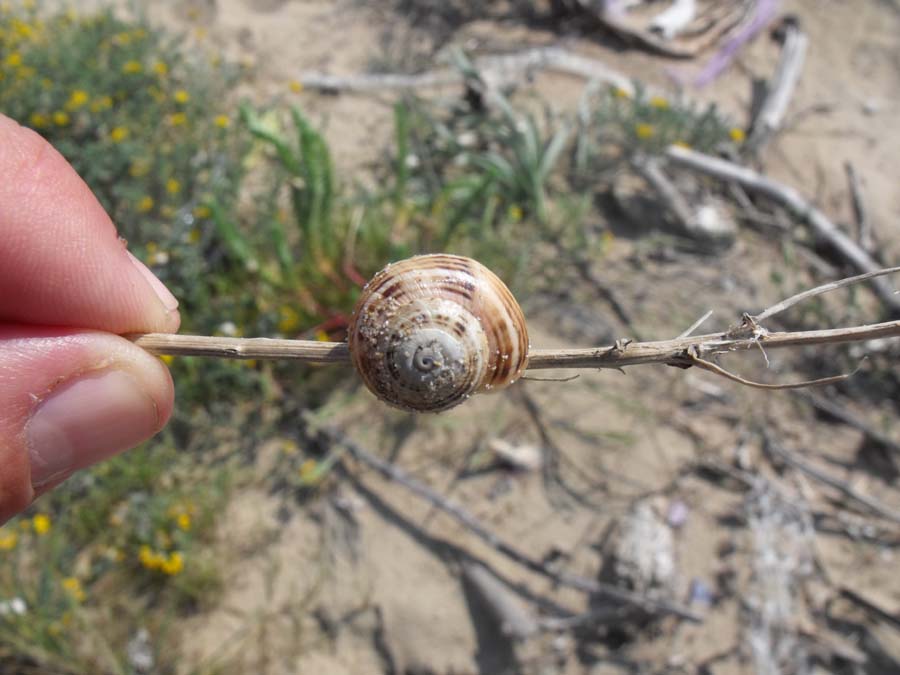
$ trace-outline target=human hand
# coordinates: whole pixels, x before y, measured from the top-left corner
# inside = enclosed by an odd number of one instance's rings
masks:
[[[38,496],[61,483],[74,472],[131,447],[157,433],[167,422],[173,408],[173,385],[167,370],[160,361],[117,334],[132,332],[175,332],[180,322],[176,299],[150,271],[129,253],[101,205],[65,159],[38,135],[0,114],[0,524],[27,507]]]

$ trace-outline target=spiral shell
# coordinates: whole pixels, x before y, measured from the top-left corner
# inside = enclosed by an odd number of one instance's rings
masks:
[[[353,363],[367,386],[376,396],[390,404],[407,410],[437,412],[456,406],[474,393],[502,388],[515,382],[526,368],[529,343],[524,315],[509,290],[495,274],[474,260],[452,255],[423,255],[390,265],[380,272],[366,285],[356,307],[349,331],[348,342]]]

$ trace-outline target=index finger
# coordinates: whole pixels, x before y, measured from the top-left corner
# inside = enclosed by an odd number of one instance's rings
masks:
[[[109,217],[90,190],[64,158],[46,141],[37,134],[0,114],[0,322],[50,325],[96,329],[115,333],[176,331],[179,324],[176,299],[148,269],[128,252]]]

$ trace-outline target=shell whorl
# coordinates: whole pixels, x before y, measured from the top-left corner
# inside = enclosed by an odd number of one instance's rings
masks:
[[[527,366],[528,338],[524,315],[510,292],[500,279],[480,263],[467,258],[449,255],[423,255],[390,265],[376,275],[366,286],[356,306],[348,337],[352,361],[368,388],[381,399],[402,409],[438,412],[455,406],[473,394],[507,386],[517,379]]]

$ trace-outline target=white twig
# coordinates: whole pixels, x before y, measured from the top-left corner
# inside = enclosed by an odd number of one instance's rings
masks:
[[[784,35],[781,56],[774,75],[769,85],[768,92],[754,123],[748,144],[757,153],[780,130],[801,74],[805,60],[809,40],[796,21],[787,21],[784,25]]]
[[[881,267],[870,255],[845,234],[820,211],[794,189],[771,179],[756,171],[728,161],[678,146],[670,146],[665,155],[677,165],[727,181],[736,182],[748,190],[759,193],[788,208],[807,224],[817,238],[829,244],[841,254],[843,258],[862,274],[879,272]],[[872,278],[872,284],[877,294],[893,313],[900,315],[900,297],[890,283],[882,279]]]

